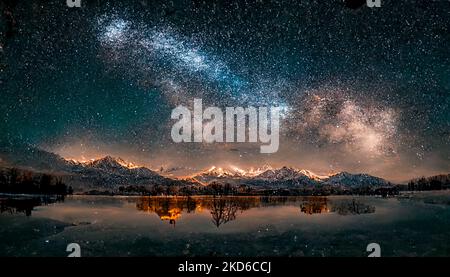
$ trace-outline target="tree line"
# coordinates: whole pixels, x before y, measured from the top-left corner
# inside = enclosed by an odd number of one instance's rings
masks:
[[[411,180],[408,184],[408,190],[413,191],[439,190],[448,189],[450,188],[450,174],[446,174],[448,175],[439,175],[428,177],[423,177]]]
[[[63,183],[61,179],[50,174],[40,173],[35,173],[30,171],[22,170],[15,168],[6,169],[0,170],[0,193],[25,194],[37,194],[60,195],[65,195],[74,193],[72,187],[68,187]]]
[[[219,183],[214,181],[205,186],[201,185],[182,185],[174,184],[145,186],[139,185],[120,186],[116,191],[105,191],[93,190],[85,193],[87,194],[110,195],[145,195],[150,196],[173,195],[185,196],[196,195],[217,195],[240,196],[317,196],[340,195],[378,195],[385,196],[396,195],[400,192],[398,186],[370,187],[369,186],[354,188],[345,188],[330,186],[325,186],[317,187],[313,186],[295,187],[290,188],[284,187],[274,188],[253,186],[244,184]]]

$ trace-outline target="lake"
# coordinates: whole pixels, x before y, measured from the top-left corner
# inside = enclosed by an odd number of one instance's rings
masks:
[[[0,256],[67,256],[66,248],[69,243],[79,243],[82,256],[219,256],[223,257],[296,256],[367,256],[366,246],[370,243],[378,243],[381,248],[381,256],[450,256],[450,191],[406,193],[394,198],[381,198],[370,196],[288,197],[131,197],[109,196],[69,196],[64,199],[24,196],[0,196],[1,211],[0,218]]]

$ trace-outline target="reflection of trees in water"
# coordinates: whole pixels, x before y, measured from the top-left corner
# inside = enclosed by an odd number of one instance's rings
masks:
[[[157,213],[161,220],[168,220],[170,224],[175,224],[176,222],[181,216],[183,212],[191,213],[192,212],[200,212],[206,209],[210,211],[212,218],[212,222],[218,227],[227,222],[234,220],[238,211],[243,211],[255,207],[260,207],[262,202],[260,197],[142,197],[137,200],[136,207],[138,210]]]
[[[309,214],[309,215],[321,213],[326,213],[330,212],[329,206],[328,205],[328,201],[326,197],[304,197],[303,200],[300,205],[300,209],[302,213]]]
[[[313,197],[304,197],[300,204],[300,212],[307,214],[316,214],[333,212],[342,215],[351,215],[358,214],[375,213],[375,207],[370,205],[365,204],[358,200],[354,199],[349,200],[347,199],[336,199],[330,200],[326,197],[319,197],[315,196]]]
[[[244,208],[239,207],[238,203],[229,199],[218,198],[214,198],[211,205],[210,210],[212,217],[212,222],[218,227],[222,224],[226,223],[235,219],[236,219],[236,213],[240,208],[242,209],[246,209]]]
[[[183,210],[187,210],[188,213],[196,209],[195,203],[188,199],[175,197],[143,197],[138,199],[136,206],[137,209],[142,211],[153,212],[159,216],[161,220],[167,220],[171,224],[175,225],[177,219],[179,219]]]
[[[237,218],[238,212],[242,212],[253,208],[292,204],[298,205],[300,200],[300,212],[307,214],[319,214],[323,213],[336,212],[343,215],[348,214],[357,214],[374,212],[376,208],[364,204],[355,200],[331,200],[326,197],[317,196],[313,197],[272,197],[268,196],[260,197],[232,197],[228,196],[224,197],[139,197],[136,203],[136,208],[141,211],[145,211],[157,214],[161,220],[166,221],[174,225],[181,218],[183,213],[201,212],[207,209],[211,215],[213,224],[218,227]]]
[[[28,197],[26,198],[21,197],[17,197],[7,198],[9,197],[0,198],[0,213],[8,213],[12,214],[23,213],[27,216],[31,216],[34,207],[52,204],[52,203],[64,201],[64,196],[53,196],[55,197],[47,196]]]
[[[355,199],[348,200],[344,199],[336,199],[330,200],[326,197],[304,197],[300,205],[300,209],[302,213],[309,214],[315,214],[324,213],[335,212],[341,215],[349,215],[371,213],[375,213],[375,207],[370,205],[365,204]]]
[[[375,207],[370,205],[365,204],[355,199],[351,199],[353,200],[344,200],[334,203],[331,210],[333,212],[335,212],[341,215],[352,215],[359,214],[374,213],[375,211]]]

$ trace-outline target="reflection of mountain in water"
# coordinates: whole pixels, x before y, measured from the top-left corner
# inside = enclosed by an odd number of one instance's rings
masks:
[[[8,213],[12,214],[19,213],[23,213],[27,216],[31,216],[34,207],[51,204],[57,202],[64,201],[64,196],[34,196],[30,197],[0,197],[0,213]]]

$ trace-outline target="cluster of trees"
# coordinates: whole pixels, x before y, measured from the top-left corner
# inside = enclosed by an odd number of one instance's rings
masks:
[[[132,185],[128,186],[120,186],[118,189],[118,194],[125,195],[147,195],[151,196],[166,195],[180,195],[184,196],[197,195],[256,195],[260,194],[260,190],[255,190],[249,186],[243,185],[235,186],[228,183],[222,184],[215,182],[213,182],[207,186],[195,185],[178,185],[174,184],[168,185],[139,186]],[[101,194],[101,192],[97,192],[97,194]],[[111,192],[107,192],[107,194],[111,194]]]
[[[200,194],[198,187],[194,186],[183,186],[172,184],[167,185],[163,185],[143,186],[134,185],[126,186],[120,186],[118,189],[118,193],[122,195],[146,195],[150,196],[167,195],[195,195]]]
[[[25,171],[14,168],[9,169],[0,170],[0,193],[27,194],[38,194],[61,195],[65,195],[74,193],[72,187],[68,187],[59,179],[49,174],[37,174],[29,171]]]
[[[424,178],[426,177],[422,177],[417,179],[411,180],[408,184],[408,190],[413,191],[439,190],[448,189],[450,188],[450,174],[446,174],[448,175],[440,175]]]
[[[280,188],[274,188],[251,186],[243,184],[237,185],[226,183],[211,182],[208,186],[194,185],[180,185],[176,184],[166,185],[142,186],[120,186],[117,192],[90,192],[90,194],[107,194],[134,195],[147,195],[151,196],[166,195],[178,195],[182,196],[197,195],[230,195],[243,196],[247,195],[268,196],[316,196],[339,195],[383,195],[381,196],[395,195],[399,193],[399,189],[395,186],[374,188],[369,186],[354,188],[345,188],[329,186],[310,186],[306,187]]]

